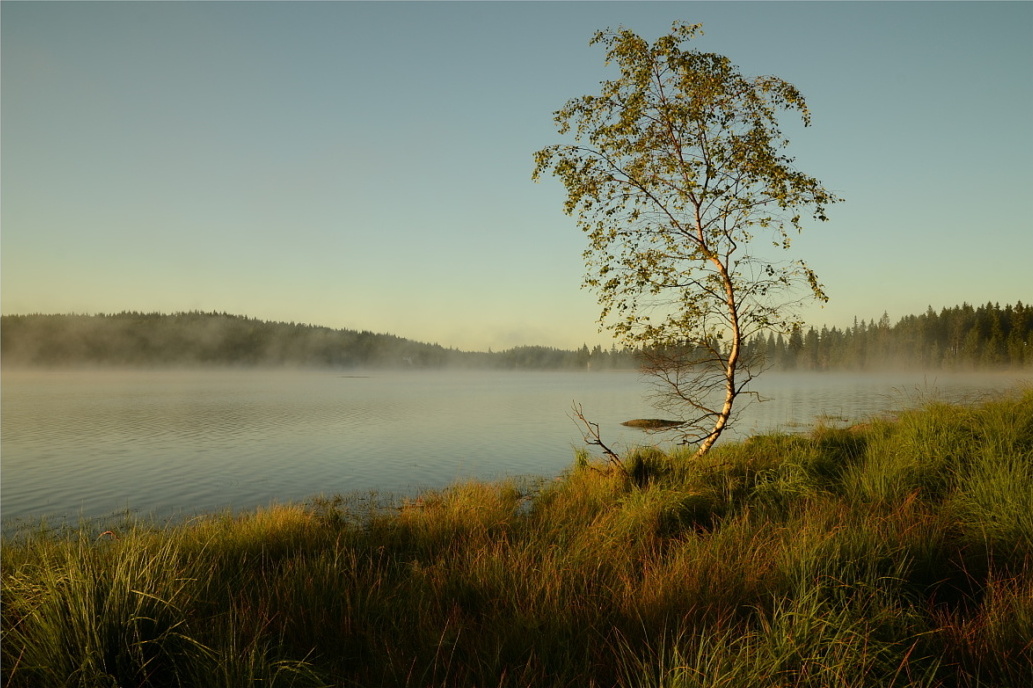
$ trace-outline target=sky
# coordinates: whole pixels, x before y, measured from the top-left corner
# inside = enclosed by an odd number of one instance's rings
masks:
[[[705,33],[691,47],[727,55],[746,75],[773,74],[799,87],[814,117],[808,129],[785,121],[797,167],[845,199],[794,241],[791,254],[816,270],[831,300],[803,310],[809,325],[842,327],[888,313],[890,319],[961,304],[1033,302],[1033,2],[19,2],[4,0],[0,10],[0,309],[5,314],[211,311],[385,333],[472,351],[538,345],[571,348],[612,341],[598,329],[596,295],[581,288],[586,239],[563,209],[564,189],[555,177],[532,183],[533,151],[568,140],[557,133],[552,114],[571,98],[598,92],[600,81],[617,76],[590,39],[595,30],[625,26],[653,42],[677,21],[701,22]]]

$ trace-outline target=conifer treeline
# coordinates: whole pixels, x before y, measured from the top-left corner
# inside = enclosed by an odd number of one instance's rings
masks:
[[[6,315],[0,324],[0,360],[6,365],[37,366],[97,365],[132,366],[173,365],[287,365],[317,367],[456,367],[510,369],[557,369],[600,370],[637,368],[639,357],[634,350],[583,346],[575,351],[528,345],[497,352],[469,352],[409,340],[392,335],[291,323],[270,322],[222,313],[193,312],[170,314],[125,312],[111,315]],[[959,306],[905,317],[892,326],[887,313],[877,321],[856,321],[851,328],[798,329],[787,335],[773,335],[748,341],[747,354],[760,354],[775,370],[870,370],[899,367],[958,370],[1033,368],[1033,308],[1019,302],[1013,305]]]
[[[786,337],[773,335],[751,341],[748,348],[751,353],[761,353],[773,368],[783,370],[867,370],[898,367],[959,370],[1033,367],[1033,308],[1018,302],[1004,307],[990,303],[976,308],[968,304],[943,309],[938,313],[930,306],[924,314],[905,316],[892,326],[886,313],[877,321],[861,321],[844,330],[824,327],[795,330]]]
[[[223,313],[185,312],[172,314],[125,312],[116,314],[82,315],[4,315],[0,321],[0,361],[7,366],[292,366],[315,367],[433,368],[448,367],[515,369],[586,369],[633,368],[637,363],[633,352],[585,348],[575,351],[538,346],[524,346],[498,352],[471,352],[405,339],[394,335],[282,322],[272,322]]]
[[[341,330],[296,323],[272,322],[223,313],[187,312],[169,314],[157,313],[122,312],[115,314],[81,315],[51,315],[39,314],[2,316],[2,361],[6,365],[55,366],[74,365],[156,366],[210,365],[223,366],[290,365],[340,367],[399,365],[439,366],[447,364],[458,352],[437,345],[414,342],[396,336],[365,331]]]

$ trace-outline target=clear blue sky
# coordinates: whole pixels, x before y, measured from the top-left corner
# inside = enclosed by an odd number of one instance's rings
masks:
[[[797,166],[846,198],[824,223],[799,237],[792,250],[819,272],[831,303],[805,312],[810,323],[840,326],[888,312],[891,318],[962,303],[1033,302],[1033,2],[736,3],[622,2],[597,3],[3,3],[2,12],[2,309],[3,313],[216,310],[262,318],[379,331],[471,350],[537,344],[567,348],[610,341],[597,331],[595,295],[581,289],[583,237],[561,209],[564,192],[556,179],[531,183],[532,152],[559,140],[551,116],[568,98],[598,91],[599,80],[613,76],[589,38],[595,30],[623,24],[653,41],[676,20],[704,23],[705,35],[695,47],[728,55],[746,74],[776,74],[801,88],[813,112],[812,128],[790,127]]]

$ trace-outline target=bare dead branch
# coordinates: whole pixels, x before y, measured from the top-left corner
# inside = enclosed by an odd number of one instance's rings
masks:
[[[607,458],[608,462],[613,465],[626,475],[628,474],[619,455],[611,449],[602,441],[600,430],[598,423],[591,422],[585,417],[582,405],[576,402],[572,402],[572,418],[582,431],[583,437],[587,445],[599,447]]]

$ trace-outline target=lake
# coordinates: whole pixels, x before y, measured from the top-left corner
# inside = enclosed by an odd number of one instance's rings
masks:
[[[575,448],[585,444],[571,416],[572,401],[582,404],[587,417],[600,425],[603,439],[614,449],[659,442],[659,437],[619,425],[627,419],[658,416],[647,401],[648,385],[634,372],[316,371],[256,370],[139,371],[120,370],[46,371],[3,371],[0,425],[0,509],[5,527],[46,516],[52,521],[113,518],[127,510],[161,518],[230,509],[244,509],[324,495],[374,491],[403,496],[468,478],[489,479],[523,475],[556,476],[571,465]],[[806,429],[819,415],[846,424],[934,399],[961,400],[977,398],[1033,382],[1033,373],[936,374],[768,373],[757,379],[756,390],[772,400],[748,406],[735,433],[738,437],[762,431]]]

